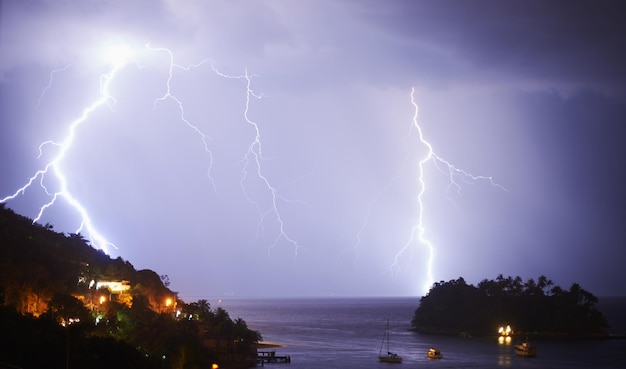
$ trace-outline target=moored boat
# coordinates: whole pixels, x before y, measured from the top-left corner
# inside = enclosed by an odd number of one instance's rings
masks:
[[[523,342],[514,346],[515,352],[518,356],[527,357],[532,357],[536,356],[536,351],[537,351],[535,346],[530,344],[527,340]]]
[[[441,359],[443,358],[443,354],[441,352],[438,348],[430,348],[427,352],[427,358],[432,359]]]
[[[402,357],[395,353],[389,352],[387,352],[387,355],[383,355],[379,354],[379,360],[380,362],[397,363],[402,363]]]
[[[395,363],[402,363],[402,357],[397,354],[390,351],[389,344],[389,332],[390,334],[389,319],[387,325],[383,339],[381,343],[381,346],[378,357],[380,362]],[[387,353],[383,355],[383,347],[386,342]]]

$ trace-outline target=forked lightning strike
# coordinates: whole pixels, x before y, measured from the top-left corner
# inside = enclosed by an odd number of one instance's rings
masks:
[[[62,142],[46,141],[39,145],[39,159],[43,154],[44,148],[51,145],[57,147],[58,152],[43,168],[35,172],[29,179],[25,185],[20,188],[13,194],[0,199],[0,203],[4,203],[22,194],[37,180],[47,195],[51,197],[50,201],[41,207],[33,222],[38,222],[43,215],[44,211],[56,203],[59,198],[63,199],[79,213],[81,218],[81,223],[75,233],[79,233],[84,229],[87,233],[88,238],[92,245],[107,252],[109,246],[116,247],[97,231],[92,222],[86,209],[68,190],[66,177],[61,168],[62,161],[75,139],[77,127],[84,123],[96,109],[114,100],[109,93],[109,87],[116,74],[123,67],[123,63],[115,62],[114,67],[110,72],[100,77],[100,98],[84,109],[82,115],[71,123],[67,134]],[[44,182],[49,174],[56,178],[58,189],[50,192]],[[52,75],[57,72],[69,68],[67,67],[51,72],[50,84],[52,82]],[[49,84],[42,93],[42,99]]]
[[[120,69],[127,63],[131,55],[131,50],[125,47],[113,49],[109,56],[113,65],[112,70],[101,77],[100,98],[87,107],[79,118],[70,124],[68,133],[62,142],[46,141],[39,146],[39,159],[43,154],[44,149],[48,146],[54,146],[58,148],[58,154],[43,167],[33,174],[26,183],[14,193],[0,200],[2,204],[21,195],[38,180],[41,188],[51,197],[50,201],[41,207],[34,222],[38,222],[47,208],[53,206],[60,197],[65,200],[81,215],[81,223],[76,233],[85,230],[92,245],[108,253],[108,246],[116,246],[104,238],[94,227],[87,211],[81,203],[68,191],[66,178],[61,168],[61,164],[67,152],[76,137],[76,128],[87,121],[93,111],[110,102],[115,102],[114,98],[109,94],[109,86]],[[234,76],[221,73],[212,65],[211,70],[221,77],[245,81],[246,87],[245,107],[243,114],[245,121],[254,128],[254,138],[248,146],[248,150],[243,159],[242,177],[240,183],[245,196],[256,208],[260,217],[258,228],[262,228],[266,218],[270,215],[274,216],[279,228],[279,231],[270,248],[275,246],[282,238],[293,245],[296,255],[301,246],[286,233],[284,221],[278,209],[278,199],[286,200],[281,196],[263,173],[261,162],[263,160],[261,146],[261,136],[258,124],[249,117],[250,102],[252,98],[261,99],[262,95],[255,94],[251,87],[251,77],[246,71],[244,75]],[[170,100],[175,103],[180,113],[180,119],[201,138],[205,150],[209,159],[207,174],[215,192],[217,190],[211,174],[211,170],[213,163],[213,156],[209,147],[210,136],[186,118],[183,102],[172,93],[171,85],[174,75],[174,69],[180,69],[186,71],[200,67],[207,63],[211,64],[210,60],[206,59],[197,64],[185,67],[174,63],[174,55],[168,48],[152,48],[147,43],[146,48],[153,52],[166,52],[169,57],[169,71],[164,95],[154,101],[154,108],[166,100]],[[257,176],[265,185],[271,196],[271,207],[267,210],[263,210],[260,205],[249,196],[244,183],[252,166]],[[47,175],[53,175],[58,183],[58,191],[49,191],[45,183]],[[68,66],[51,72],[50,81],[43,91],[37,105],[41,102],[47,90],[51,86],[54,74],[67,70]]]
[[[169,60],[168,77],[166,81],[166,91],[163,96],[155,100],[153,105],[156,110],[157,103],[169,100],[173,101],[177,106],[180,113],[180,120],[185,123],[188,127],[194,131],[200,136],[206,152],[209,158],[207,173],[207,175],[212,185],[214,191],[217,192],[217,189],[214,180],[211,175],[211,171],[213,164],[213,155],[209,147],[208,141],[212,138],[189,121],[185,116],[184,106],[181,100],[171,93],[171,83],[173,78],[174,68],[177,68],[186,71],[199,67],[211,60],[206,59],[197,64],[184,67],[174,63],[174,55],[168,48],[152,48],[148,43],[145,47],[154,52],[164,52],[168,54]]]
[[[491,185],[505,191],[507,190],[500,185],[494,182],[493,178],[488,176],[476,176],[456,167],[440,156],[434,151],[432,146],[424,137],[421,127],[418,123],[418,106],[415,101],[414,94],[414,88],[412,88],[410,96],[414,111],[412,122],[418,133],[420,143],[424,145],[427,150],[426,154],[418,164],[419,170],[418,179],[420,187],[417,198],[418,204],[418,216],[417,223],[412,229],[410,238],[408,241],[396,255],[392,268],[397,264],[401,255],[409,249],[415,238],[427,248],[428,255],[426,275],[427,279],[424,288],[424,292],[428,291],[434,282],[433,271],[433,266],[435,250],[434,246],[424,235],[425,231],[423,223],[424,217],[424,207],[423,198],[426,191],[425,166],[428,162],[432,162],[437,168],[445,173],[450,178],[449,187],[455,187],[459,195],[461,186],[457,180],[480,181],[486,181]]]
[[[47,91],[52,85],[55,74],[65,71],[72,66],[70,65],[72,64],[68,64],[62,68],[51,71],[48,85],[44,88],[37,103],[36,108],[37,109],[38,109],[41,103],[41,102],[44,98]]]
[[[209,167],[207,174],[212,183],[215,191],[217,191],[213,179],[210,174],[213,161],[213,157],[207,142],[212,138],[186,119],[183,104],[176,96],[171,93],[171,85],[174,67],[187,71],[192,68],[196,68],[208,63],[215,74],[224,78],[244,81],[246,88],[245,106],[243,112],[244,120],[254,128],[254,136],[243,159],[242,175],[240,185],[247,200],[256,207],[260,219],[257,229],[262,229],[266,219],[269,215],[273,215],[278,225],[279,231],[268,251],[275,247],[281,239],[285,239],[288,243],[292,244],[296,255],[302,247],[298,242],[289,236],[285,230],[285,225],[278,207],[277,199],[286,200],[278,194],[277,190],[263,173],[261,162],[263,160],[261,135],[259,125],[250,118],[250,103],[253,98],[258,99],[264,98],[262,94],[255,94],[251,87],[253,75],[248,75],[247,69],[243,75],[231,75],[220,72],[212,63],[210,59],[206,59],[197,64],[185,67],[175,64],[173,54],[168,48],[152,48],[146,44],[147,48],[153,51],[160,51],[168,53],[170,59],[169,74],[166,85],[167,89],[165,94],[154,102],[155,108],[157,103],[169,99],[173,100],[177,105],[180,112],[180,119],[201,137],[205,150],[209,156]],[[257,176],[265,185],[271,196],[271,207],[264,211],[258,203],[250,197],[244,183],[248,175],[249,169],[253,164]]]
[[[261,99],[264,95],[255,94],[251,87],[251,77],[246,70],[244,75],[237,77],[224,75],[213,69],[216,73],[229,78],[243,78],[246,82],[246,100],[244,114],[245,121],[253,127],[255,132],[255,137],[248,147],[248,150],[244,157],[244,164],[242,168],[242,177],[240,183],[242,189],[247,199],[257,208],[260,218],[258,229],[263,228],[264,221],[266,217],[273,214],[279,227],[279,231],[268,251],[268,257],[271,249],[275,247],[282,238],[294,246],[294,255],[297,256],[299,249],[303,247],[285,232],[284,226],[284,222],[278,208],[277,200],[279,197],[284,200],[276,191],[262,171],[261,160],[263,161],[261,137],[258,124],[253,120],[249,116],[251,98]],[[246,190],[244,183],[247,176],[250,163],[254,163],[257,177],[262,181],[270,193],[272,206],[268,210],[263,211],[258,204],[250,198]]]
[[[407,137],[411,135],[414,130],[417,130],[420,144],[426,147],[426,154],[418,163],[418,173],[419,191],[417,197],[418,206],[417,223],[411,230],[409,239],[396,254],[393,263],[390,267],[392,271],[398,268],[398,264],[403,254],[412,249],[412,245],[417,241],[426,247],[427,251],[426,276],[427,279],[424,286],[424,293],[428,291],[434,282],[433,271],[433,266],[435,251],[434,245],[425,237],[424,218],[424,213],[425,209],[423,199],[426,192],[425,166],[431,162],[436,168],[444,173],[449,179],[448,190],[452,188],[456,188],[456,193],[460,195],[461,185],[458,180],[471,182],[480,181],[487,181],[490,185],[498,188],[504,191],[507,191],[504,187],[496,183],[491,176],[476,176],[456,167],[448,161],[437,154],[430,143],[425,139],[421,127],[417,122],[418,112],[418,106],[415,101],[414,96],[414,89],[412,89],[410,96],[414,112],[411,129]],[[382,193],[389,190],[391,186],[389,184],[381,191],[369,205],[364,222],[357,235],[357,242],[355,248],[358,252],[358,247],[361,241],[360,236],[364,229],[370,215],[373,204],[381,197]],[[405,163],[408,156],[408,152],[405,158]],[[401,168],[405,167],[404,163]]]

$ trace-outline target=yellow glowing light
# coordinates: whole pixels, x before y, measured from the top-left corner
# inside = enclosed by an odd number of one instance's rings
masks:
[[[99,300],[100,304],[102,304],[106,301],[106,297],[103,295],[101,296],[100,296]]]
[[[171,298],[167,298],[165,302],[166,306],[169,307],[172,305],[172,300]]]
[[[110,291],[114,293],[122,293],[126,292],[130,290],[130,285],[129,281],[106,281],[102,280],[104,281],[98,281],[96,284],[96,289],[106,288]]]
[[[510,336],[502,336],[502,335],[498,337],[498,343],[500,344],[504,344],[509,345],[511,343],[512,339],[512,337]]]
[[[504,336],[508,336],[512,334],[513,334],[512,327],[511,329],[510,325],[505,326],[507,327],[501,326],[498,330],[499,335]]]
[[[218,364],[214,364],[216,363],[212,364],[212,369],[218,369],[219,368]]]

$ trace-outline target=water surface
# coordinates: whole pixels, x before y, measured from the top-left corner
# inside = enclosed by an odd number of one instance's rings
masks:
[[[276,369],[363,368],[385,368],[389,366],[400,368],[563,368],[626,368],[626,340],[537,341],[538,353],[536,358],[522,358],[515,355],[512,345],[504,345],[491,338],[468,338],[417,334],[410,331],[410,322],[419,303],[417,298],[324,298],[320,299],[257,299],[210,301],[213,307],[220,306],[227,310],[232,318],[242,317],[250,328],[261,332],[265,341],[278,342],[284,346],[276,349],[276,355],[291,355],[291,364],[265,364]],[[402,364],[379,363],[377,359],[388,318],[391,330],[390,350],[401,355],[404,360]],[[432,346],[440,348],[445,357],[440,360],[426,359],[426,351]],[[621,298],[611,304],[619,319],[626,310],[626,299]]]

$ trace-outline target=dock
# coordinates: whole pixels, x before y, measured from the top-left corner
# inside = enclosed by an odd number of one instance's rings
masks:
[[[257,351],[257,362],[264,366],[265,363],[290,363],[291,359],[289,355],[276,355],[276,352],[272,350],[273,351]]]

